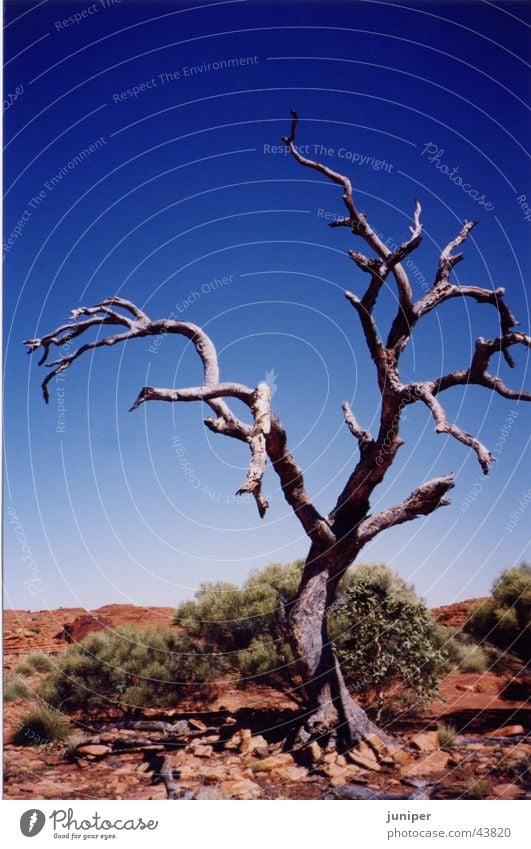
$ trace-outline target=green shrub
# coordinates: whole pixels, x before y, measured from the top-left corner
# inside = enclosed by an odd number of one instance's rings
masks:
[[[208,653],[199,641],[193,641],[187,636],[163,626],[139,630],[131,626],[123,626],[115,630],[89,634],[81,643],[72,645],[58,658],[56,667],[49,674],[39,689],[40,697],[49,704],[67,710],[100,708],[104,705],[124,708],[175,705],[182,697],[203,693],[207,684],[223,671],[223,665],[218,655]]]
[[[18,699],[29,700],[33,698],[33,693],[25,683],[16,676],[9,676],[4,683],[3,692],[3,701],[7,703],[12,702]]]
[[[286,566],[271,564],[264,569],[251,575],[242,587],[222,582],[202,584],[193,601],[184,602],[177,610],[173,621],[184,628],[189,636],[200,639],[214,647],[225,656],[227,663],[239,676],[239,683],[243,686],[257,681],[268,682],[279,687],[292,687],[296,677],[293,654],[287,638],[285,605],[295,597],[302,572],[302,560]]]
[[[491,784],[485,780],[470,780],[467,785],[465,792],[463,795],[465,799],[476,800],[483,800],[487,798],[491,791]]]
[[[408,585],[383,564],[360,566],[349,571],[345,577],[329,624],[331,634],[346,682],[354,692],[372,694],[372,704],[377,710],[379,719],[386,703],[398,690],[402,705],[424,704],[436,695],[438,681],[444,671],[446,657],[440,646],[436,624],[422,601]]]
[[[475,673],[484,673],[492,664],[492,652],[477,644],[470,634],[456,628],[437,624],[435,634],[438,646],[445,659],[443,672],[448,673],[456,671]]]
[[[39,652],[28,655],[25,660],[33,669],[36,672],[42,673],[50,671],[53,667],[54,664],[46,654]]]
[[[38,672],[48,672],[53,668],[53,664],[49,658],[43,653],[34,653],[26,656],[15,666],[15,672],[23,676],[28,677]]]
[[[436,693],[437,682],[443,674],[453,670],[482,671],[488,666],[488,656],[469,636],[439,625],[430,617],[424,605],[412,588],[383,564],[365,564],[348,570],[339,587],[338,598],[329,615],[328,627],[350,688],[359,693],[371,693],[381,715],[385,695],[394,690],[393,703],[404,709],[416,702],[424,703]],[[226,582],[204,583],[193,600],[185,602],[177,609],[174,620],[189,636],[215,648],[225,658],[227,666],[237,675],[240,687],[260,681],[288,690],[293,696],[300,684],[288,635],[285,607],[296,597],[304,562],[297,561],[287,566],[273,564],[254,574],[240,587]]]
[[[517,566],[504,571],[494,583],[491,591],[492,597],[475,608],[472,612],[467,628],[477,639],[487,641],[504,650],[517,654],[526,662],[531,658],[531,565],[524,562]]]
[[[23,660],[14,667],[14,671],[19,675],[24,677],[28,677],[34,674],[34,670],[32,666],[25,660]]]
[[[439,747],[443,749],[447,749],[452,747],[455,741],[457,734],[455,727],[449,724],[439,723],[437,729],[437,735]]]
[[[63,715],[57,711],[51,709],[47,706],[41,705],[29,714],[23,717],[18,725],[13,739],[16,745],[31,746],[42,746],[64,741],[71,731],[71,727]]]
[[[516,783],[526,786],[531,782],[531,755],[524,755],[508,762],[505,767],[505,771],[509,778]]]

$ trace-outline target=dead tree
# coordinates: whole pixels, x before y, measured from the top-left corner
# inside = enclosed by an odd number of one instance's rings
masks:
[[[183,402],[204,401],[214,413],[203,422],[211,431],[246,442],[251,453],[247,475],[237,493],[252,493],[262,518],[269,506],[262,492],[262,482],[268,461],[277,475],[285,498],[309,538],[310,547],[297,596],[288,613],[291,639],[307,697],[307,712],[293,742],[300,747],[317,738],[320,743],[352,745],[369,731],[385,738],[349,694],[327,635],[327,611],[333,602],[342,576],[368,542],[387,529],[429,514],[449,503],[447,496],[455,481],[452,473],[423,483],[400,503],[371,515],[370,498],[392,465],[403,442],[399,435],[401,415],[406,407],[419,402],[425,405],[435,422],[435,432],[450,435],[475,452],[485,475],[494,457],[479,440],[448,420],[439,396],[450,387],[480,385],[510,400],[531,400],[531,393],[511,389],[488,370],[491,358],[500,352],[510,367],[515,367],[510,350],[517,345],[531,347],[531,337],[515,330],[518,323],[506,303],[504,289],[493,290],[451,282],[451,272],[464,255],[456,251],[467,238],[475,222],[465,222],[457,236],[442,250],[432,287],[416,301],[402,262],[422,242],[421,205],[416,201],[409,238],[394,251],[385,245],[356,206],[349,178],[301,155],[295,145],[298,117],[292,111],[291,133],[283,141],[298,164],[315,170],[341,187],[347,216],[332,223],[332,227],[346,227],[367,244],[371,256],[349,250],[349,257],[370,280],[361,298],[348,291],[344,295],[356,313],[374,366],[381,399],[378,432],[373,436],[357,420],[348,403],[343,404],[344,421],[358,444],[359,458],[329,514],[321,516],[306,489],[302,472],[291,452],[283,424],[271,407],[269,386],[261,382],[254,388],[234,382],[220,382],[216,348],[206,333],[195,324],[163,318],[153,320],[130,301],[112,296],[91,307],[72,309],[71,320],[41,338],[25,341],[30,353],[41,348],[40,364],[52,369],[41,386],[48,402],[48,385],[53,378],[70,367],[82,354],[103,347],[160,334],[177,334],[192,342],[204,368],[203,385],[183,388],[142,388],[131,410],[148,401]],[[453,298],[469,298],[492,307],[499,315],[500,334],[492,339],[478,338],[470,366],[426,381],[403,383],[399,371],[399,360],[420,320],[443,303]],[[384,342],[373,316],[374,307],[388,277],[397,287],[397,312]],[[118,326],[121,331],[84,344],[71,354],[47,363],[51,347],[60,347],[89,330]],[[246,405],[252,417],[252,425],[239,419],[228,402],[236,398]]]

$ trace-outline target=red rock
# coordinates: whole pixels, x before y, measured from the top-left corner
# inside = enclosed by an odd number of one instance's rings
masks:
[[[431,753],[403,769],[403,775],[409,777],[422,777],[444,772],[447,768],[449,759],[449,754],[440,750]]]
[[[375,757],[369,758],[359,753],[357,749],[347,752],[346,757],[357,766],[367,770],[380,771],[381,768],[374,758]]]
[[[493,787],[491,792],[495,798],[509,800],[518,798],[524,795],[524,790],[517,785],[509,783],[507,784],[500,784]]]
[[[233,799],[248,800],[258,798],[262,795],[262,790],[259,785],[247,779],[239,779],[241,780],[229,781],[223,781],[221,784],[221,788],[223,795]]]
[[[524,735],[525,731],[522,725],[513,725],[509,726],[502,727],[492,732],[488,736],[500,737],[504,737],[516,735]]]
[[[292,757],[289,753],[281,753],[256,762],[253,766],[253,771],[270,772],[278,768],[291,766],[294,765],[294,761]]]
[[[409,741],[411,746],[417,750],[423,752],[429,752],[439,748],[439,743],[438,734],[435,730],[430,732],[423,732],[416,735]]]
[[[105,745],[100,745],[94,744],[92,745],[83,745],[77,748],[77,752],[82,755],[91,758],[103,757],[112,751],[110,747]]]

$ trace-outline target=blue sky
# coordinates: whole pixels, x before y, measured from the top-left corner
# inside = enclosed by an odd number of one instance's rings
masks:
[[[36,609],[111,603],[176,604],[206,580],[241,581],[255,568],[304,556],[308,545],[269,471],[265,483],[272,507],[262,522],[252,504],[233,495],[245,477],[246,447],[205,431],[201,405],[145,405],[132,415],[126,411],[143,385],[184,386],[200,383],[200,368],[191,348],[179,339],[139,340],[82,358],[52,390],[48,408],[42,401],[37,357],[28,358],[20,341],[48,332],[66,319],[71,308],[117,293],[136,302],[153,318],[175,314],[205,327],[218,347],[222,377],[252,385],[274,374],[274,403],[319,509],[330,510],[356,458],[356,446],[342,422],[341,402],[348,398],[362,424],[375,427],[379,396],[355,315],[342,295],[347,287],[359,293],[366,281],[345,252],[364,247],[346,230],[329,230],[324,215],[342,213],[339,189],[273,149],[289,128],[289,107],[300,111],[299,143],[351,177],[359,206],[383,238],[400,243],[406,235],[415,196],[422,201],[425,236],[409,270],[417,297],[432,280],[439,252],[468,218],[479,220],[456,273],[459,282],[507,288],[509,302],[524,328],[529,326],[528,281],[531,190],[526,143],[529,137],[529,8],[522,3],[247,2],[199,3],[99,2],[10,2],[6,6],[4,273],[5,393],[5,573],[7,606]],[[456,471],[452,506],[379,537],[364,551],[363,560],[388,562],[434,605],[486,593],[499,570],[528,556],[529,483],[524,454],[528,443],[529,410],[477,388],[447,392],[444,401],[450,417],[497,450],[498,461],[485,479],[472,452],[435,433],[425,409],[410,408],[402,432],[407,444],[372,503],[376,509],[397,501],[429,477]],[[403,362],[403,376],[425,378],[468,365],[476,337],[497,334],[494,310],[454,301],[420,325]],[[500,374],[514,387],[529,385],[527,354],[521,350],[513,374],[500,362]],[[383,330],[395,311],[392,288],[385,290],[375,314]],[[462,175],[467,191],[449,176]]]

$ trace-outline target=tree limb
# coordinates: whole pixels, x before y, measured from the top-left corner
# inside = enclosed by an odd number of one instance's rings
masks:
[[[422,485],[415,490],[402,502],[366,518],[358,527],[356,535],[360,548],[381,532],[389,528],[415,519],[422,515],[428,515],[440,507],[451,503],[445,496],[455,486],[453,474],[451,474],[446,476],[434,479]]]
[[[448,433],[463,444],[473,449],[477,455],[480,464],[485,475],[488,474],[490,464],[496,459],[480,441],[453,423],[448,422],[444,409],[436,398],[425,386],[419,385],[417,393],[418,398],[430,409],[436,425],[435,429],[437,433]]]

